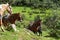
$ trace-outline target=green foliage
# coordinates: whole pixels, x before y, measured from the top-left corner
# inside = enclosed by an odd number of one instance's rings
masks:
[[[0,0],[0,3],[7,3],[7,2],[12,5],[17,6],[22,6],[20,5],[32,7],[35,8],[37,8],[41,7],[49,9],[47,8],[54,8],[55,10],[55,8],[60,6],[60,2],[59,4],[60,1],[58,0]]]
[[[57,14],[56,12],[56,14],[52,14],[50,17],[50,15],[46,17],[44,24],[48,27],[46,28],[50,30],[49,34],[50,32],[50,35],[56,34],[54,36],[56,35],[57,37],[59,35],[59,31],[58,31],[60,28],[59,24],[60,22],[57,20],[60,20],[59,18],[60,18]]]

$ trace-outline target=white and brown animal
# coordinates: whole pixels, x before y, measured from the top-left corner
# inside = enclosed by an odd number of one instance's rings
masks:
[[[18,30],[16,28],[15,21],[20,21],[20,23],[23,19],[21,15],[19,14],[21,13],[15,13],[11,14],[11,15],[7,17],[7,15],[3,16],[2,18],[2,22],[6,29],[7,28],[8,28],[9,25],[11,25],[11,26],[14,30],[15,31],[17,32]],[[0,25],[1,27],[1,23]],[[2,31],[4,31],[3,29]],[[0,20],[0,22],[1,22],[1,21]]]
[[[10,15],[12,13],[12,9],[10,5],[7,3],[5,4],[1,4],[0,7],[0,15],[4,15],[5,13],[6,10]]]
[[[1,27],[3,30],[2,23],[2,18],[6,13],[5,14],[6,11],[10,14],[8,15],[12,14],[12,10],[11,6],[7,3],[5,4],[1,4],[0,7],[0,19],[1,23],[0,21]]]

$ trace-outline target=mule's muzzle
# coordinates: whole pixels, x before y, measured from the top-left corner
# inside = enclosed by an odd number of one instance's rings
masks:
[[[21,23],[23,20],[20,20]]]

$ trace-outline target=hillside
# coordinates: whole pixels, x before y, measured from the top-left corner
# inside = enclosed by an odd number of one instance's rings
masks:
[[[2,32],[0,29],[0,40],[60,40],[60,39],[59,39],[52,37],[45,37],[46,35],[50,35],[48,34],[49,30],[44,30],[46,31],[42,30],[42,36],[38,36],[32,32],[26,29],[26,28],[30,22],[31,20],[32,22],[35,18],[35,17],[39,15],[42,21],[43,22],[46,17],[47,16],[51,15],[48,13],[51,13],[55,10],[51,9],[48,9],[47,11],[47,9],[42,12],[40,11],[42,11],[41,8],[37,9],[35,9],[28,7],[12,7],[13,11],[13,13],[15,13],[19,12],[23,17],[24,18],[22,22],[16,22],[16,26],[19,31],[20,32],[15,32],[11,30],[11,31]],[[45,27],[47,26],[44,26],[42,23],[42,28]],[[59,9],[57,13],[59,14],[60,13]]]

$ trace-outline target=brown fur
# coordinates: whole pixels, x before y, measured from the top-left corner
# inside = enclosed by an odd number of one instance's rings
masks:
[[[14,13],[16,14],[12,14],[6,19],[3,17],[2,21],[4,25],[7,25],[8,23],[13,24],[15,24],[15,21],[18,20],[18,21],[22,20],[21,15],[18,13]]]
[[[12,14],[7,18],[6,19],[4,15],[2,19],[2,24],[0,24],[0,26],[3,25],[8,28],[9,24],[15,24],[16,19],[17,21],[21,21],[22,19],[21,15],[19,14],[21,13],[16,13]],[[1,23],[1,18],[0,21]]]
[[[35,33],[37,33],[38,32],[40,36],[40,33],[42,33],[41,30],[41,20],[39,19],[38,21],[34,22],[31,26],[29,25],[28,29],[34,32]]]

